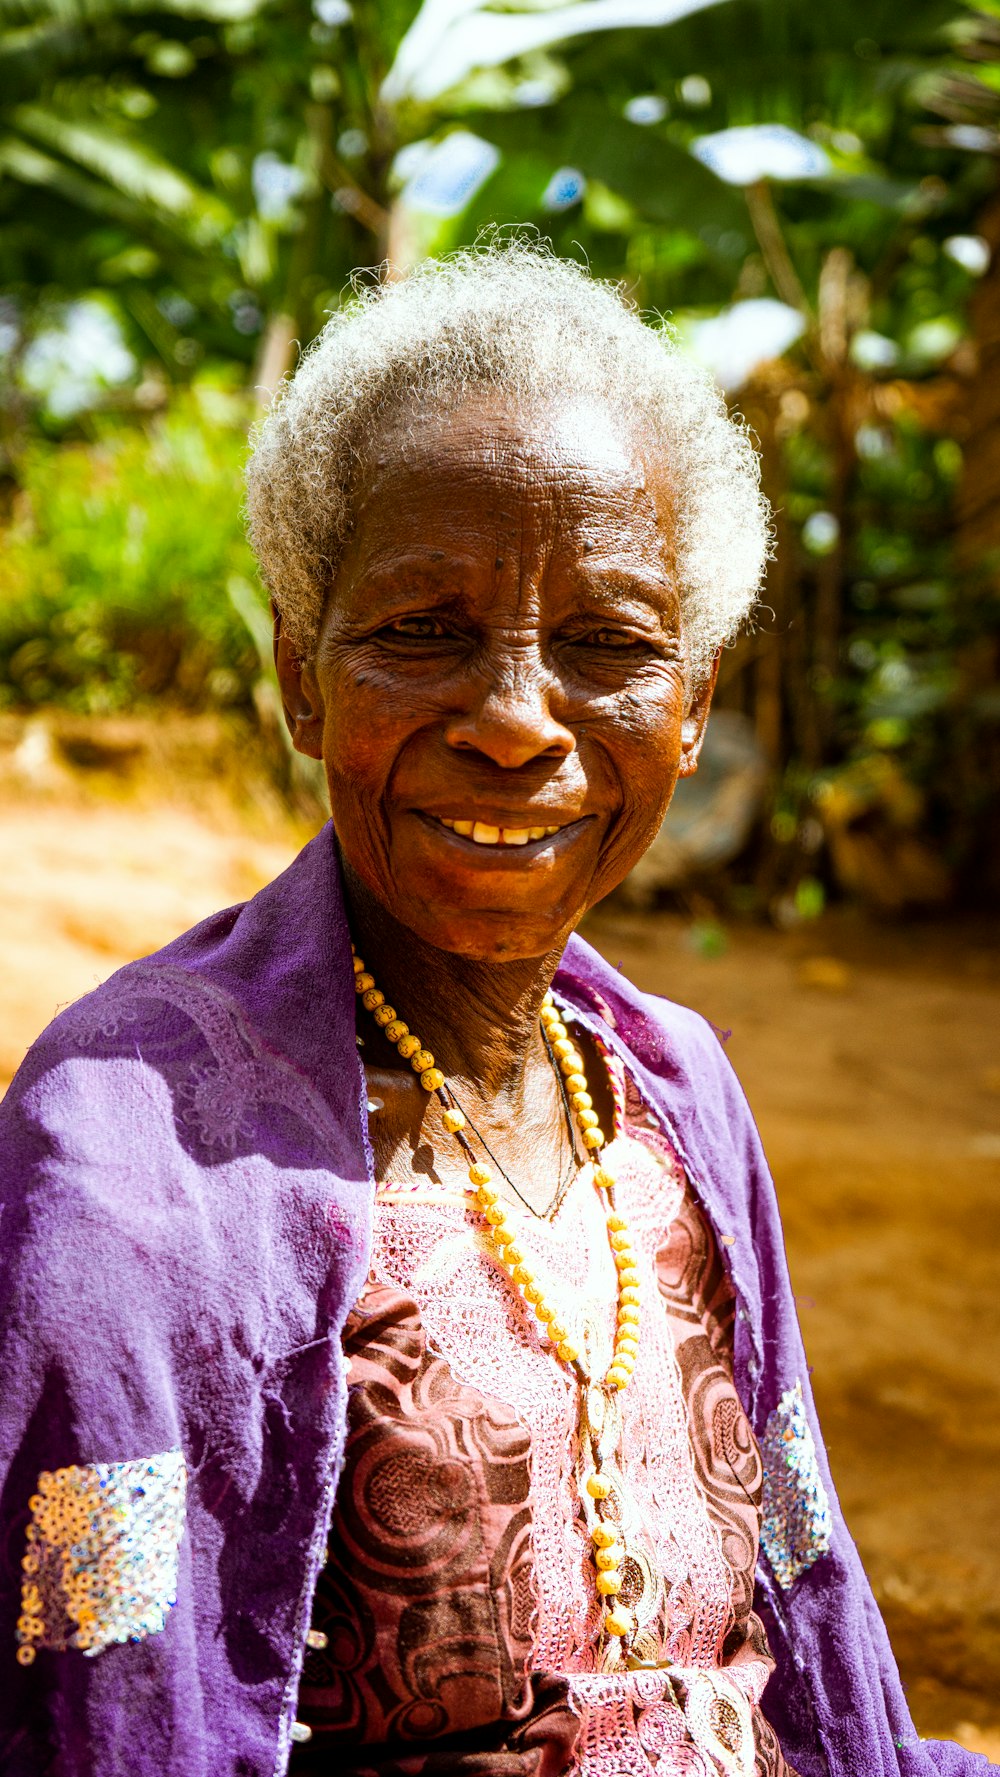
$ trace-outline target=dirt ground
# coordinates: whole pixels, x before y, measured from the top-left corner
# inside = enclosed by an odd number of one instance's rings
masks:
[[[1000,1762],[1000,1266],[998,1234],[1000,1187],[1000,955],[995,931],[961,925],[878,927],[844,914],[786,935],[747,926],[706,933],[675,916],[626,913],[607,906],[589,921],[588,937],[640,984],[698,1008],[731,1035],[728,1051],[747,1089],[775,1172],[813,1381],[842,1502],[884,1611],[918,1725],[923,1733],[954,1738]],[[264,792],[234,801],[227,791],[169,792],[155,770],[73,769],[38,730],[0,757],[5,766],[0,810],[0,1090],[51,1015],[130,958],[149,952],[212,910],[248,896],[284,866],[307,834],[286,821]]]

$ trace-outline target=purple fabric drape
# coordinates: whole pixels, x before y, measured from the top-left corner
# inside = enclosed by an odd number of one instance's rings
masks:
[[[32,1048],[0,1109],[2,1288],[0,1335],[0,1771],[11,1777],[279,1777],[285,1768],[315,1577],[323,1555],[346,1422],[340,1331],[368,1269],[372,1182],[349,944],[335,845],[328,827],[253,901],[211,918],[150,959],[130,966],[60,1016]],[[639,993],[578,939],[571,940],[557,985],[622,1053],[668,1128],[729,1262],[737,1297],[736,1384],[759,1439],[781,1398],[799,1382],[834,1520],[831,1545],[785,1591],[762,1559],[758,1595],[778,1665],[763,1705],[803,1777],[965,1777],[991,1769],[984,1757],[916,1736],[883,1626],[834,1494],[810,1394],[773,1191],[749,1109],[713,1031],[694,1013]],[[127,1463],[180,1451],[187,1473],[187,1515],[178,1551],[176,1601],[162,1629],[106,1645],[97,1655],[42,1646],[30,1665],[15,1662],[26,1527],[40,1472]],[[121,1621],[136,1607],[122,1578]],[[148,1534],[138,1500],[136,1541]]]

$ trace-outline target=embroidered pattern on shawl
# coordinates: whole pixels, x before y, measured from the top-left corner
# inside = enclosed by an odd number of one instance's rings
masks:
[[[130,1023],[142,1030],[144,1060],[161,1060],[160,1050],[145,1028],[151,1002],[171,1006],[196,1029],[207,1051],[175,1085],[181,1121],[204,1148],[218,1147],[232,1155],[241,1139],[249,1139],[263,1105],[293,1113],[320,1143],[337,1140],[339,1133],[328,1104],[316,1088],[281,1056],[265,1051],[250,1028],[235,1014],[235,1007],[207,982],[178,967],[132,964],[126,977],[116,981],[115,1009],[110,1017],[81,1031],[80,1046],[99,1051],[105,1045],[117,1052]],[[186,1035],[166,1039],[170,1060],[177,1064],[188,1041]]]

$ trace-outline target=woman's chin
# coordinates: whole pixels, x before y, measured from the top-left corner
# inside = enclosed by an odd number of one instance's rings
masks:
[[[478,908],[412,900],[406,906],[390,908],[396,918],[421,940],[440,950],[475,961],[505,963],[544,957],[563,945],[583,910],[575,907],[560,919],[560,909],[549,906],[529,910],[510,907]]]
[[[401,923],[439,949],[476,959],[504,961],[543,956],[562,944],[589,904],[598,863],[595,825],[579,821],[574,832],[567,831],[539,844],[517,848],[469,843],[442,830],[439,835],[412,825],[391,847],[393,893],[378,896]]]

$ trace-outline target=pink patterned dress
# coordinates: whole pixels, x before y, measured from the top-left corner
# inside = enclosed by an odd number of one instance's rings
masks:
[[[378,1185],[371,1275],[344,1331],[350,1382],[349,1433],[325,1570],[316,1593],[313,1640],[328,1638],[307,1660],[297,1711],[313,1738],[294,1750],[291,1772],[328,1777],[647,1777],[794,1777],[759,1706],[773,1662],[752,1605],[762,1482],[761,1457],[732,1382],[732,1295],[711,1234],[670,1145],[630,1080],[608,1056],[617,1120],[608,1153],[618,1173],[617,1197],[641,1257],[644,1311],[638,1363],[629,1387],[609,1405],[599,1389],[588,1394],[591,1430],[599,1435],[626,1548],[622,1596],[636,1616],[642,1669],[625,1670],[615,1641],[602,1636],[591,1549],[592,1502],[584,1489],[578,1387],[491,1253],[469,1199],[437,1186]],[[550,1219],[519,1211],[531,1260],[598,1375],[608,1366],[615,1321],[616,1279],[597,1193],[581,1177]]]

